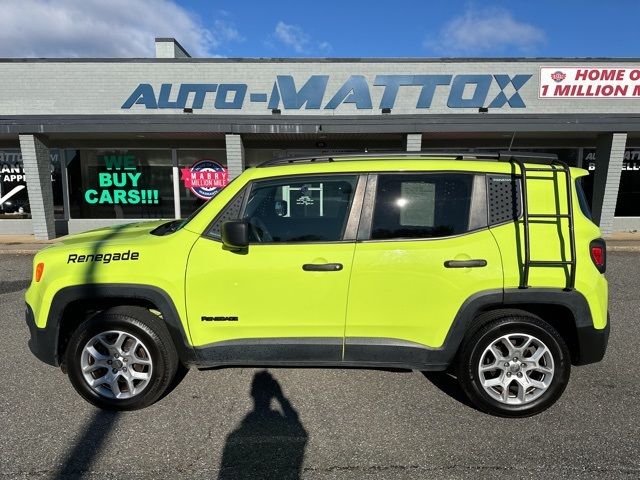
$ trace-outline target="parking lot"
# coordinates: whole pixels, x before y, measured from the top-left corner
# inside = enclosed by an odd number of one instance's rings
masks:
[[[612,329],[608,353],[602,363],[573,369],[567,392],[553,408],[534,418],[511,420],[492,417],[469,407],[451,378],[443,374],[346,369],[246,369],[192,370],[170,395],[145,410],[125,413],[108,413],[95,409],[76,394],[61,370],[40,363],[27,349],[28,330],[24,322],[23,295],[31,272],[31,255],[0,255],[0,452],[0,477],[13,478],[248,478],[381,478],[640,478],[640,364],[637,347],[640,340],[640,253],[613,252],[609,257],[609,271]]]

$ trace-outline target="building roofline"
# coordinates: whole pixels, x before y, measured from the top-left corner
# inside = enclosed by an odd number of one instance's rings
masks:
[[[45,134],[63,133],[124,132],[167,132],[180,133],[191,132],[252,133],[349,133],[464,132],[640,132],[640,114],[604,114],[599,113],[585,114],[489,114],[426,114],[347,116],[273,115],[157,114],[50,115],[26,115],[0,116],[0,134],[40,133]]]
[[[428,64],[439,63],[558,63],[640,63],[640,57],[507,57],[503,58],[497,57],[465,57],[461,58],[449,57],[336,57],[329,58],[323,57],[314,58],[258,57],[214,58],[100,58],[93,57],[89,58],[76,57],[72,58],[33,58],[23,57],[9,58],[0,58],[0,63],[176,63],[263,63],[267,64],[274,63],[360,63],[364,64],[373,63],[424,63]]]

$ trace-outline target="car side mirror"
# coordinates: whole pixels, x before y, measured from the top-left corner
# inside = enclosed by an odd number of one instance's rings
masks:
[[[247,248],[249,244],[249,229],[248,222],[239,220],[237,221],[228,221],[223,223],[221,227],[221,237],[223,245],[229,249],[235,251]]]

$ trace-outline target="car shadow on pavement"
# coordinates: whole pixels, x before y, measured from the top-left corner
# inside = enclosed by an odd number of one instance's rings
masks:
[[[447,372],[433,371],[423,371],[422,374],[428,380],[438,389],[453,399],[466,406],[475,410],[478,410],[470,401],[460,386],[458,380],[453,376]]]
[[[5,294],[17,292],[25,289],[30,285],[30,280],[11,280],[7,281],[0,281],[0,294]]]
[[[250,478],[269,479],[300,479],[305,449],[308,439],[308,434],[300,421],[298,413],[283,394],[281,386],[268,371],[264,370],[255,374],[251,388],[254,406],[252,411],[247,414],[234,431],[227,436],[222,456],[218,479],[246,479]],[[272,408],[273,402],[279,409]]]
[[[56,480],[79,478],[89,471],[97,455],[101,452],[110,433],[114,428],[120,413],[116,411],[96,410],[85,425],[82,432],[75,442],[74,446],[68,450],[64,457],[65,461],[55,473],[52,478]]]

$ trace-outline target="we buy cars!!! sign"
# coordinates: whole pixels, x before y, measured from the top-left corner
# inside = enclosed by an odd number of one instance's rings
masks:
[[[539,98],[640,98],[640,66],[636,68],[599,67],[540,67],[540,81]]]

